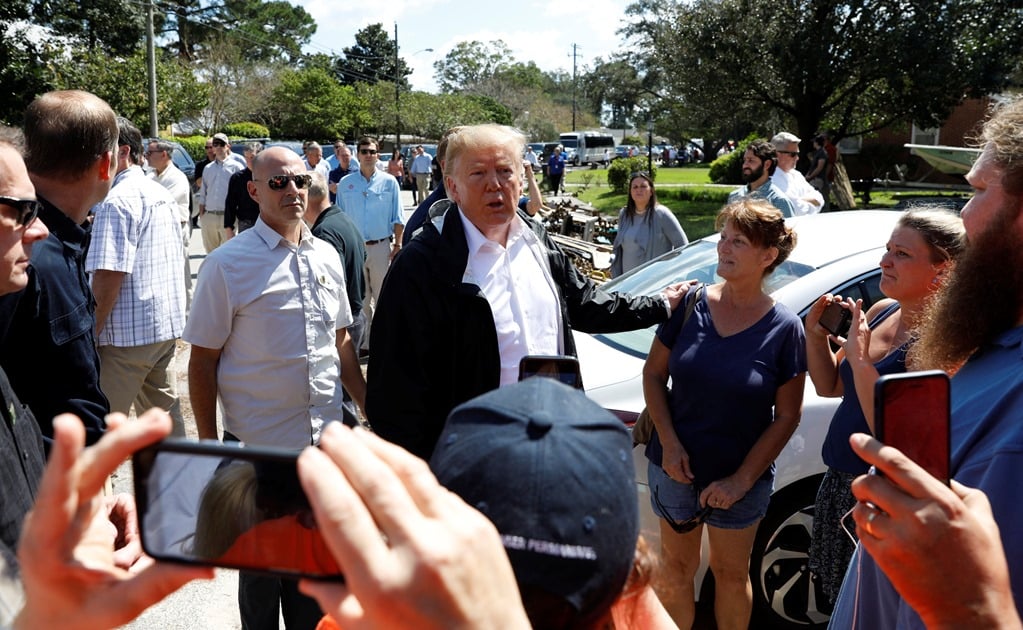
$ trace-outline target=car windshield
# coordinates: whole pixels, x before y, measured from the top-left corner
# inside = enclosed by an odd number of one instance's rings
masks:
[[[714,283],[722,281],[716,274],[717,261],[716,238],[697,241],[683,248],[671,251],[603,285],[603,290],[636,295],[654,295],[670,284],[687,280],[697,280],[704,283]],[[653,326],[645,329],[592,336],[598,340],[637,357],[645,357],[649,350],[657,326]],[[770,294],[800,277],[808,274],[814,270],[813,266],[787,260],[765,279],[765,291]]]

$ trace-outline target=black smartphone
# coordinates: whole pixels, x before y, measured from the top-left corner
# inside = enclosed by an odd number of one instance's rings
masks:
[[[831,302],[824,310],[819,320],[820,325],[833,335],[840,337],[846,337],[850,329],[852,320],[852,314],[851,310],[843,306],[841,302]]]
[[[565,384],[578,389],[584,389],[578,360],[574,357],[563,355],[531,355],[521,358],[519,366],[519,381],[534,376],[541,376],[555,378]]]
[[[322,536],[297,475],[298,451],[205,441],[167,439],[136,452],[133,457],[134,484],[142,546],[146,553],[158,560],[188,564],[231,568],[290,578],[309,578],[323,580],[343,580],[341,571]]]
[[[875,383],[875,432],[877,439],[898,449],[936,478],[948,485],[950,476],[950,384],[948,375],[939,369],[881,376]]]

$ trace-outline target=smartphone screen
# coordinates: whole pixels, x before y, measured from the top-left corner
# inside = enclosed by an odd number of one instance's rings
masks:
[[[555,378],[565,384],[578,389],[583,389],[582,380],[578,360],[574,357],[562,355],[545,356],[537,355],[532,355],[521,358],[520,362],[519,379],[520,381],[533,376],[541,376]]]
[[[233,443],[199,442],[177,439],[168,439],[137,452],[133,457],[135,491],[142,544],[147,554],[159,560],[198,565],[234,568],[291,578],[302,577],[330,580],[342,580],[340,569],[322,537],[297,475],[297,451],[248,447]]]
[[[875,432],[878,439],[886,444],[897,448],[932,475],[948,485],[950,476],[950,412],[949,379],[946,373],[936,370],[881,376],[875,386]]]

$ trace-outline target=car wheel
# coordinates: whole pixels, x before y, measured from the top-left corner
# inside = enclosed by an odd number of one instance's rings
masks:
[[[825,628],[830,615],[830,606],[825,595],[808,568],[808,553],[811,539],[815,500],[822,476],[818,475],[793,484],[774,495],[768,513],[759,526],[751,556],[750,570],[754,597],[753,619],[764,626],[779,629]]]

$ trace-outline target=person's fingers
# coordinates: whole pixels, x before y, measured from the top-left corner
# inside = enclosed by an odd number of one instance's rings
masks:
[[[333,459],[367,508],[380,529],[393,543],[401,539],[406,539],[417,530],[419,510],[406,488],[391,467],[366,446],[364,442],[356,437],[352,429],[339,423],[330,423],[321,436],[320,448]]]
[[[85,436],[84,428],[79,419],[71,414],[62,414],[53,419],[54,442],[49,460],[43,474],[32,510],[27,515],[24,530],[33,532],[32,537],[24,537],[20,546],[31,552],[31,547],[48,552],[43,557],[54,557],[54,552],[62,547],[63,534],[71,527],[71,522],[78,509],[77,490],[77,473],[75,463],[84,446]]]
[[[120,584],[108,596],[116,599],[116,605],[103,598],[92,603],[108,611],[110,615],[103,627],[115,627],[123,625],[131,621],[152,605],[162,600],[185,584],[196,579],[211,579],[215,576],[213,569],[204,567],[191,567],[156,563],[129,579]]]
[[[451,493],[441,486],[425,461],[419,458],[397,445],[387,441],[366,430],[355,428],[354,435],[382,460],[388,464],[405,486],[413,500],[425,515],[433,517],[445,516],[451,506]]]
[[[911,497],[937,499],[951,492],[943,483],[932,476],[897,449],[886,445],[869,435],[860,433],[856,433],[849,437],[849,442],[854,452],[866,462],[873,465],[887,477],[890,482],[889,486],[896,486]]]
[[[856,523],[857,533],[861,539],[866,543],[869,539],[882,540],[886,538],[887,529],[890,525],[890,517],[879,510],[863,503],[859,503],[853,508],[852,517]]]
[[[298,460],[299,479],[310,503],[324,539],[345,575],[358,583],[373,583],[377,573],[385,569],[389,550],[368,508],[333,459],[321,450],[325,442],[332,442],[325,430],[321,440],[321,449],[311,447],[304,450]]]
[[[89,496],[99,493],[107,478],[122,463],[136,451],[169,435],[171,428],[170,416],[164,411],[156,408],[147,411],[132,422],[126,422],[122,414],[112,414],[107,418],[108,430],[96,444],[85,450],[81,458],[81,470],[80,491]]]

